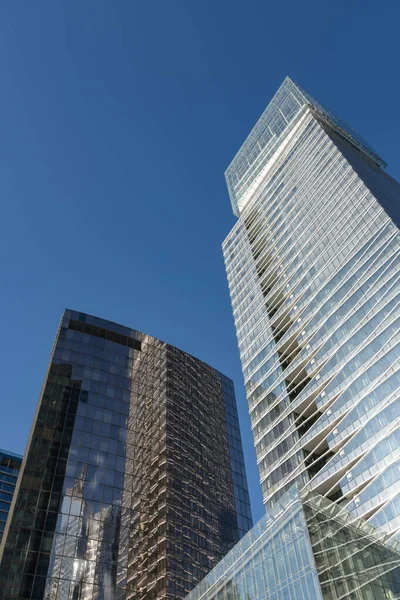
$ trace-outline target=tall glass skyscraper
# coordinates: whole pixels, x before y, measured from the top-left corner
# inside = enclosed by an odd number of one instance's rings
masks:
[[[227,274],[264,499],[272,507],[294,483],[346,507],[355,518],[360,517],[396,536],[400,528],[400,238],[400,185],[384,171],[385,163],[356,132],[287,78],[264,112],[225,173],[233,210],[239,218],[223,245]]]
[[[22,461],[23,456],[4,450],[0,449],[0,544],[1,542],[10,507]]]
[[[131,329],[81,313],[67,310],[62,317],[34,421],[3,542],[0,572],[0,598],[10,600],[113,600],[183,598],[234,545],[251,526],[251,517],[233,384],[231,380],[201,361],[159,340]]]

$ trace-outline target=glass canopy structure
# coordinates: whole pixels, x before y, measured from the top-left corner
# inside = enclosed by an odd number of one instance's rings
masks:
[[[297,486],[293,486],[280,500],[225,557],[188,596],[186,600],[302,600],[393,600],[400,597],[400,561],[399,544],[361,520],[354,522],[350,513],[341,511],[335,504],[313,493],[299,493]]]

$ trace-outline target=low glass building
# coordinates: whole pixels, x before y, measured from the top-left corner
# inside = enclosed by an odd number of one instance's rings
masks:
[[[17,454],[4,450],[0,449],[0,544],[2,539],[15,488],[22,461],[22,455]]]
[[[295,484],[243,538],[188,596],[186,600],[391,600],[400,598],[400,561],[399,542],[362,520],[355,521],[351,513],[342,510],[334,503],[313,492],[301,492]]]
[[[143,600],[184,598],[233,546],[252,525],[235,396],[232,381],[205,363],[166,343],[132,329],[68,309],[62,317],[31,432],[22,470],[4,537],[0,570],[0,599],[5,600]]]

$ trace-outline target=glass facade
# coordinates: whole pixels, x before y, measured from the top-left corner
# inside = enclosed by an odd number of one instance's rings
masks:
[[[264,499],[273,506],[295,482],[349,509],[354,516],[369,520],[395,536],[399,533],[400,458],[398,452],[400,391],[400,184],[384,172],[385,163],[358,134],[287,78],[225,173],[234,212],[240,217],[223,244],[223,250]]]
[[[17,454],[0,449],[0,543],[1,543],[7,519],[16,485],[19,472],[21,467],[22,459],[22,455]]]
[[[17,488],[15,503],[6,528],[0,572],[0,597],[5,600],[73,600],[183,598],[237,542],[252,524],[233,384],[231,380],[201,361],[159,340],[128,328],[81,313],[66,310],[61,321],[28,444],[26,459]]]
[[[297,486],[293,486],[187,597],[187,600],[336,600],[394,600],[400,597],[400,549],[398,541],[389,540],[387,536],[361,520],[355,521],[349,512],[340,510],[335,504],[314,493],[299,493]]]

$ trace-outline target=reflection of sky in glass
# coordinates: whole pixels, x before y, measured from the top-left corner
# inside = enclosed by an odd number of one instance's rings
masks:
[[[7,575],[9,592],[17,599],[32,585],[48,600],[98,600],[161,596],[183,598],[251,526],[251,517],[233,384],[230,380],[204,363],[154,338],[90,316],[67,311],[62,322],[40,408],[21,488],[30,486],[29,472],[38,472],[35,448],[39,447],[42,460],[38,487],[46,486],[46,492],[40,493],[40,506],[24,504],[25,490],[18,496],[20,504],[13,517],[15,524],[20,517],[35,525],[26,546],[29,551],[29,561],[11,548],[12,540],[7,540],[4,565],[9,561],[14,565],[12,575]]]
[[[237,600],[255,600],[262,598],[277,600],[317,600],[339,598],[343,600],[397,598],[400,587],[400,556],[398,544],[389,541],[378,531],[360,521],[349,525],[352,519],[349,513],[340,512],[333,504],[314,494],[300,494],[294,485],[222,560],[188,596],[186,600],[220,600],[224,598],[233,598]]]

